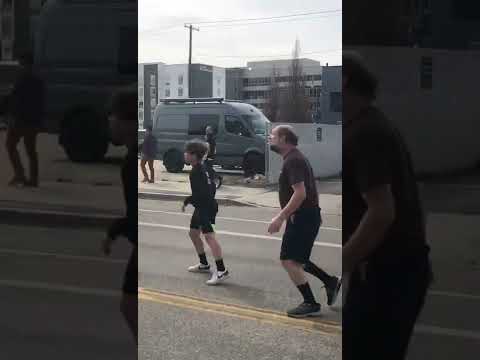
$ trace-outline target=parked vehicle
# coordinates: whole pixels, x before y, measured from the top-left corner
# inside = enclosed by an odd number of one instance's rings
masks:
[[[108,149],[109,141],[108,124],[106,114],[106,106],[111,95],[117,88],[136,84],[138,76],[136,3],[128,0],[85,1],[79,0],[50,0],[42,8],[34,33],[34,70],[44,79],[46,86],[46,101],[45,132],[59,134],[59,143],[64,149],[70,160],[84,162],[97,161],[102,160]]]
[[[229,101],[222,98],[207,98],[203,99],[169,99],[161,100],[155,110],[153,121],[153,132],[158,140],[158,147],[157,158],[162,160],[168,172],[179,172],[183,170],[184,164],[183,150],[186,142],[196,138],[204,140],[206,126],[213,126],[216,140],[216,154],[215,163],[225,168],[241,166],[246,174],[259,173],[264,173],[265,167],[266,128],[269,121],[260,110],[249,104],[235,101]],[[144,130],[139,129],[139,142],[143,137]]]

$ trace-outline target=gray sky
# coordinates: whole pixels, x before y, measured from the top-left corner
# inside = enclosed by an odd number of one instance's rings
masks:
[[[155,0],[139,0],[139,62],[163,62],[169,64],[188,63],[188,29],[184,28],[184,23],[192,23],[200,28],[199,32],[193,31],[193,49],[192,62],[200,62],[223,67],[245,66],[248,61],[255,61],[290,58],[297,36],[300,41],[302,53],[301,57],[309,58],[333,65],[341,64],[342,30],[342,0],[175,0],[167,2]],[[334,10],[341,10],[337,12],[284,19],[262,20],[270,23],[241,25],[237,22],[232,23],[196,24],[200,22],[239,19],[262,18]]]

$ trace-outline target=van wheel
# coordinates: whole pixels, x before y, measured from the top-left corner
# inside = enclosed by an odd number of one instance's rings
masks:
[[[256,153],[248,153],[244,158],[243,162],[243,166],[244,176],[247,177],[251,177],[257,174],[264,174],[265,172],[265,160],[263,155]]]
[[[74,162],[97,162],[102,161],[108,149],[109,144],[108,129],[108,125],[106,119],[101,116],[91,109],[85,108],[77,108],[67,112],[61,124],[59,136],[59,144],[63,147],[66,154],[69,159]]]
[[[176,150],[170,150],[165,154],[163,159],[163,163],[168,172],[173,173],[177,173],[182,171],[184,167],[184,160],[183,155],[180,151]]]

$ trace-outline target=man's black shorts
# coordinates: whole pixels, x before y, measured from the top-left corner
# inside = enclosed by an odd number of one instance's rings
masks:
[[[317,237],[322,220],[321,219],[320,208],[316,208],[299,210],[292,216],[288,219],[282,241],[280,257],[281,260],[293,260],[301,264],[305,264],[310,258],[312,250],[316,237]]]
[[[191,219],[190,226],[191,229],[197,229],[201,230],[203,234],[214,233],[214,226],[218,209],[211,211],[204,211],[197,209],[195,209]]]
[[[124,277],[123,288],[123,292],[127,294],[138,294],[138,255],[137,246],[132,251],[126,270]]]

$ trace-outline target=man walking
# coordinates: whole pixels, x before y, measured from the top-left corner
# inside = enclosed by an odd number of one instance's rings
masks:
[[[337,277],[331,276],[310,261],[311,252],[322,222],[314,174],[309,162],[297,148],[298,138],[290,126],[282,125],[274,128],[270,136],[270,146],[273,151],[279,153],[283,158],[283,165],[279,180],[279,193],[281,212],[272,221],[268,228],[268,233],[275,233],[279,231],[283,223],[286,222],[286,227],[282,241],[280,258],[284,267],[292,281],[297,287],[304,299],[303,303],[287,312],[288,316],[300,318],[319,314],[320,308],[305,277],[305,271],[320,279],[325,285],[328,305],[332,305],[336,300],[339,291],[340,283]]]
[[[409,342],[418,316],[423,306],[428,286],[432,278],[424,220],[410,156],[402,136],[381,111],[373,105],[377,88],[377,80],[356,55],[343,55],[343,115],[344,119],[343,162],[343,272],[349,275],[349,285],[343,312],[343,359],[381,359],[398,360],[405,359]]]
[[[24,54],[20,59],[20,74],[7,101],[7,111],[9,120],[6,143],[6,147],[14,174],[8,185],[15,186],[21,185],[34,187],[38,186],[38,178],[39,174],[38,157],[36,146],[37,135],[41,129],[44,112],[44,105],[45,89],[44,82],[34,74],[33,67],[33,57],[29,54]],[[18,144],[23,137],[24,144],[29,162],[30,177],[27,180],[17,148]]]
[[[153,133],[153,129],[151,125],[146,128],[146,136],[142,145],[142,155],[141,164],[140,164],[142,172],[144,176],[143,183],[154,183],[155,176],[154,167],[154,161],[157,149],[157,141]],[[146,164],[148,164],[150,171],[150,178],[148,175],[146,168]]]

